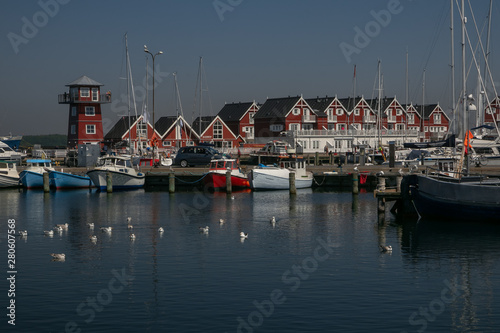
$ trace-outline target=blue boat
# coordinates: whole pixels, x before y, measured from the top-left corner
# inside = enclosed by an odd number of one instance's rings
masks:
[[[89,176],[85,176],[67,173],[60,171],[51,171],[49,174],[50,186],[57,189],[88,188],[94,186],[91,180]]]
[[[25,188],[39,188],[43,187],[43,174],[47,172],[54,171],[54,169],[51,165],[51,160],[45,159],[27,159],[27,166],[20,174],[20,181]]]

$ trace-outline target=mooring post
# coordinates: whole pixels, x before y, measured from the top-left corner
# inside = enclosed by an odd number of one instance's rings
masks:
[[[392,168],[395,166],[395,143],[394,141],[390,141],[389,144],[389,167]]]
[[[45,193],[50,192],[50,185],[49,176],[49,172],[44,172],[43,175],[43,189]]]
[[[385,199],[380,197],[378,199],[378,213],[381,214],[385,213]]]
[[[169,175],[169,193],[175,193],[175,177],[174,172],[170,172]]]
[[[232,189],[231,176],[231,170],[227,170],[226,173],[226,193],[232,193]]]
[[[378,181],[377,190],[382,192],[385,191],[386,187],[386,178],[382,176],[378,176]]]
[[[365,148],[363,147],[361,148],[360,149],[360,157],[359,164],[360,166],[364,166],[365,164]]]
[[[110,171],[106,172],[106,185],[107,193],[112,193],[113,189],[112,180],[112,175]]]
[[[401,192],[401,186],[403,178],[403,176],[399,175],[396,178],[396,190],[397,192]]]
[[[296,189],[295,176],[295,172],[290,172],[289,175],[289,188],[290,194],[295,194],[297,193]]]
[[[315,164],[314,164],[315,166],[319,165],[319,152],[315,152]]]
[[[359,174],[358,172],[354,172],[352,175],[352,194],[358,194],[359,192]]]

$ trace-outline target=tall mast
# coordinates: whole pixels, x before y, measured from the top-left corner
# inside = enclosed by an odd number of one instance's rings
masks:
[[[422,104],[420,122],[420,133],[423,133],[421,142],[425,142],[425,130],[424,126],[425,108],[425,78],[426,70],[424,67],[422,82]]]
[[[488,15],[488,22],[487,39],[486,46],[485,65],[483,79],[484,77],[484,85],[483,89],[484,89],[485,96],[487,96],[487,88],[488,80],[486,79],[488,76],[489,65],[488,61],[490,52],[490,43],[491,25],[492,5],[492,1],[494,0],[490,0],[490,3]],[[485,108],[483,104],[479,104],[478,110],[478,114],[480,114],[480,125],[484,123],[484,114]],[[481,97],[481,92],[479,92],[479,93]],[[485,99],[488,100],[488,97]],[[489,104],[488,107],[489,109]]]
[[[126,57],[126,63],[127,83],[127,89],[128,109],[128,122],[129,142],[129,153],[132,154],[132,149],[131,144],[132,146],[131,137],[131,128],[130,101],[130,75],[129,60],[128,47],[128,43],[127,34],[125,34]]]
[[[450,47],[451,55],[451,81],[452,103],[452,113],[454,121],[454,126],[455,128],[453,132],[458,134],[458,129],[456,109],[455,100],[456,102],[455,91],[455,70],[454,47],[454,16],[453,12],[454,6],[454,0],[450,0],[450,29],[451,37],[450,39],[451,43]]]
[[[381,62],[379,59],[378,64],[378,92],[379,90],[378,97],[378,117],[377,128],[378,144],[380,148],[381,146],[380,130],[381,124]]]
[[[406,142],[408,123],[408,112],[407,114],[408,109],[408,105],[409,85],[409,80],[408,61],[408,49],[407,47],[406,54],[406,65],[405,94],[405,114],[404,112],[405,123],[404,134],[405,140]]]
[[[468,123],[466,107],[466,67],[465,58],[466,54],[465,43],[465,25],[466,21],[464,9],[465,9],[464,0],[461,0],[461,13],[462,39],[461,44],[462,42],[462,97],[461,95],[462,103],[462,126],[461,131],[459,135],[460,138],[464,138],[467,131]]]

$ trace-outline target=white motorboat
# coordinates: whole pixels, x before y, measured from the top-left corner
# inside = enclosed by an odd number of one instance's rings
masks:
[[[0,187],[12,187],[19,186],[19,175],[17,171],[16,165],[14,162],[10,161],[1,161],[0,159]]]
[[[145,181],[145,173],[137,172],[133,167],[130,160],[125,157],[119,156],[111,156],[109,155],[99,158],[97,165],[94,169],[87,172],[87,174],[98,189],[103,190],[107,188],[107,174],[109,173],[112,178],[112,183],[113,189],[131,189],[144,187]]]
[[[0,141],[0,160],[17,160],[19,161],[23,159],[26,155],[19,152],[14,151],[11,147],[2,141]]]
[[[295,185],[297,189],[304,188],[309,188],[312,186],[313,178],[312,172],[307,172],[305,166],[305,160],[295,160],[291,161],[281,161],[279,166],[267,166],[261,165],[258,167],[251,170],[248,177],[251,188],[255,190],[275,190],[290,189],[290,181],[289,179],[291,171],[295,173]]]

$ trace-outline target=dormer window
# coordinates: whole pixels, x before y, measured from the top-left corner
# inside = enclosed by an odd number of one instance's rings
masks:
[[[300,115],[300,108],[294,108],[294,110],[292,112],[293,115]]]

